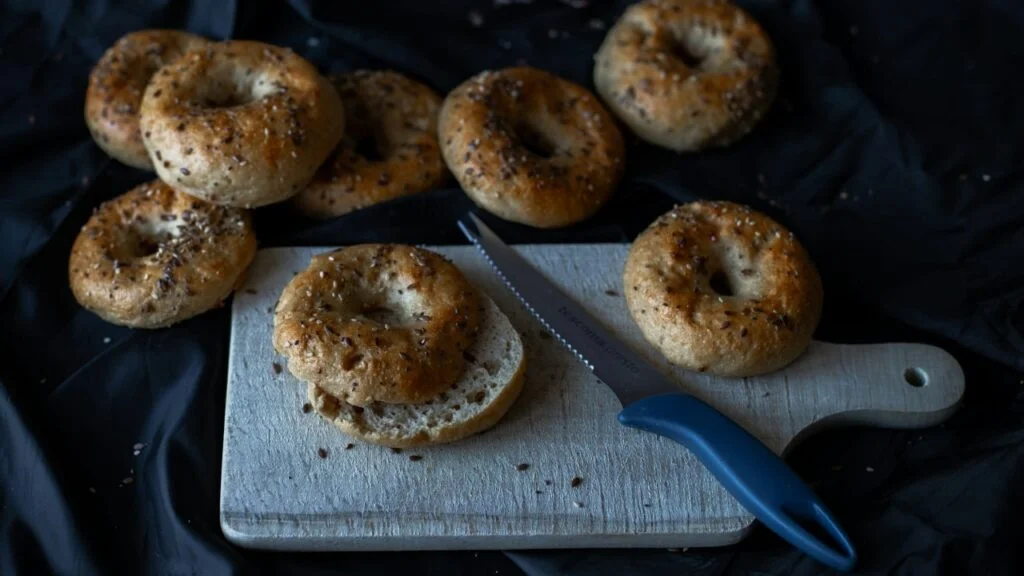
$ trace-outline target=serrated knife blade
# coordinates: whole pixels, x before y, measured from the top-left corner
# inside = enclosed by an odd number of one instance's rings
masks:
[[[472,213],[471,218],[479,233],[476,244],[485,258],[504,283],[539,322],[543,325],[602,381],[614,391],[624,407],[637,400],[660,393],[678,392],[679,388],[667,380],[654,368],[631,349],[627,348],[577,302],[566,295],[536,269],[503,242]],[[460,229],[472,239],[473,234],[463,222],[459,222]]]
[[[856,553],[849,539],[823,503],[778,456],[740,426],[698,398],[684,393],[642,357],[627,346],[583,308],[504,242],[472,212],[457,224],[467,238],[475,245],[504,283],[539,322],[543,325],[602,381],[614,391],[624,408],[617,416],[623,425],[660,435],[673,440],[688,448],[740,503],[763,523],[792,544],[824,564],[841,571],[851,570],[856,562]]]

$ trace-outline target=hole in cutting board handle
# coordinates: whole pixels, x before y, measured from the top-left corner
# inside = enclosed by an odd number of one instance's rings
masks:
[[[921,368],[917,367],[913,367],[905,369],[903,376],[906,383],[913,387],[918,388],[923,387],[928,385],[928,373]]]

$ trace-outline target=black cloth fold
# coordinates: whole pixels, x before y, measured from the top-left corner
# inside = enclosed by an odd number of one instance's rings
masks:
[[[82,115],[90,67],[119,36],[140,28],[180,28],[215,38],[253,39],[290,46],[328,73],[363,68],[393,68],[444,93],[478,71],[523,63],[541,67],[591,88],[592,54],[627,3],[595,1],[291,2],[6,0],[0,9],[0,313],[0,566],[1,574],[375,573],[390,570],[436,573],[619,574],[819,574],[827,571],[762,528],[736,546],[696,550],[579,550],[333,554],[272,553],[234,547],[219,532],[218,508],[229,317],[228,306],[160,331],[131,330],[107,324],[77,306],[67,286],[67,264],[71,243],[95,206],[152,177],[109,160],[91,140]],[[777,104],[753,133],[727,149],[676,155],[629,137],[626,175],[613,200],[591,220],[562,230],[536,230],[487,217],[509,243],[627,242],[672,204],[702,198],[735,200],[764,211],[794,231],[815,259],[825,283],[826,303],[818,339],[840,342],[918,341],[942,346],[958,357],[968,378],[964,405],[947,423],[927,430],[848,429],[825,432],[798,447],[787,459],[817,490],[854,538],[865,574],[1019,574],[1024,563],[1012,526],[1024,507],[1024,387],[1024,159],[1023,68],[1024,5],[1009,1],[740,1],[773,37],[783,75]],[[473,205],[459,189],[451,187],[356,212],[327,222],[310,222],[280,204],[253,213],[261,246],[335,245],[367,241],[463,244],[454,222]]]

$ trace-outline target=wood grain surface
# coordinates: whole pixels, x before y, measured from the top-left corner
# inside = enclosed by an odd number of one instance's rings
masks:
[[[687,450],[670,441],[619,425],[615,417],[621,408],[614,394],[532,319],[472,247],[432,247],[446,255],[507,314],[523,336],[529,363],[524,391],[505,419],[490,431],[456,444],[397,452],[352,440],[312,412],[304,414],[305,386],[291,376],[271,347],[272,309],[283,287],[321,248],[277,248],[259,251],[245,286],[233,300],[220,510],[222,530],[230,540],[245,547],[297,550],[499,549],[585,547],[691,547],[728,545],[743,538],[755,521]],[[936,425],[954,412],[964,391],[963,373],[954,358],[938,348],[917,344],[838,345],[816,341],[798,361],[783,371],[760,378],[724,379],[671,368],[643,339],[628,315],[622,295],[621,272],[628,246],[619,244],[516,246],[519,251],[630,345],[674,377],[681,388],[706,400],[781,453],[823,425],[853,424],[908,428]]]

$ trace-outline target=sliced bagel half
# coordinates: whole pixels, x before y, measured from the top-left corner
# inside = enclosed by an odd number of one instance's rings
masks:
[[[425,403],[401,404],[374,402],[364,408],[351,405],[329,394],[312,382],[308,383],[308,400],[320,415],[354,438],[373,444],[398,448],[405,448],[454,442],[490,428],[503,418],[520,394],[525,377],[526,357],[520,336],[507,317],[489,297],[480,292],[479,296],[483,311],[480,318],[480,331],[465,355],[467,362],[464,372],[451,388]]]

